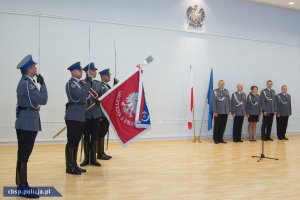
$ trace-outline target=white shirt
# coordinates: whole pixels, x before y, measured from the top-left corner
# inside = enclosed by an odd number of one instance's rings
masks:
[[[79,79],[75,77],[71,77],[74,79],[78,82],[80,82],[80,79]]]
[[[36,87],[37,87],[37,83],[36,82],[32,77],[26,76],[28,78],[33,82]]]

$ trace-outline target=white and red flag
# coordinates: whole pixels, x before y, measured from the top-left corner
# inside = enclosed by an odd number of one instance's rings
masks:
[[[123,144],[127,144],[137,137],[141,135],[149,129],[151,125],[150,116],[148,108],[146,102],[145,94],[143,86],[142,77],[142,69],[138,66],[136,70],[126,79],[120,82],[107,92],[99,99],[100,101],[101,108],[103,112],[107,118]]]
[[[192,66],[190,69],[190,78],[189,95],[189,104],[188,121],[188,129],[192,129],[194,125],[193,124],[194,120],[193,120],[194,104],[194,90],[193,79],[193,75]]]

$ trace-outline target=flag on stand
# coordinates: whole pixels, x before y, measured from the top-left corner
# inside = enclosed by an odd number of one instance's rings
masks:
[[[210,99],[213,92],[213,69],[211,69],[209,84],[209,86],[207,94],[207,102],[209,106],[208,113],[208,131],[212,129],[212,125],[213,115],[212,106],[210,102]]]
[[[193,118],[194,106],[194,93],[193,78],[193,74],[192,67],[190,67],[190,78],[189,95],[189,108],[188,125],[188,129],[192,129],[194,125],[193,124],[193,120],[194,122]]]
[[[100,101],[101,108],[103,112],[107,118],[123,144],[127,144],[137,137],[144,133],[149,129],[151,125],[150,116],[146,101],[145,94],[143,86],[142,77],[142,71],[140,67],[139,67],[126,79],[116,85],[99,99]]]

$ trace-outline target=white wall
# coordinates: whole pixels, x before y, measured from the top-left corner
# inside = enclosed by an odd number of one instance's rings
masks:
[[[41,115],[43,131],[39,134],[37,140],[52,142],[51,136],[64,126],[64,105],[66,101],[64,86],[69,77],[67,67],[74,62],[81,61],[84,65],[89,63],[89,28],[91,32],[91,59],[100,68],[111,67],[114,75],[114,58],[113,39],[117,42],[117,77],[121,79],[132,70],[134,66],[151,53],[155,60],[152,65],[145,69],[145,88],[153,125],[151,130],[142,137],[146,139],[183,138],[191,137],[193,133],[187,129],[189,66],[193,65],[196,93],[196,129],[199,133],[208,83],[210,68],[214,67],[215,85],[218,79],[224,79],[229,90],[234,92],[236,83],[243,82],[247,91],[252,84],[256,84],[263,89],[266,79],[272,79],[277,93],[282,84],[287,84],[293,99],[293,115],[290,120],[289,132],[300,133],[300,107],[296,104],[300,99],[297,88],[297,82],[300,72],[300,12],[288,10],[236,0],[210,0],[204,1],[174,0],[154,1],[147,0],[107,1],[86,0],[44,1],[30,0],[26,1],[8,0],[0,0],[0,67],[3,74],[1,80],[3,91],[0,106],[0,142],[16,142],[14,126],[16,97],[15,90],[20,74],[15,68],[20,59],[30,52],[39,63],[40,72],[44,75],[49,91],[48,105],[42,108]],[[185,16],[187,7],[196,3],[202,5],[207,13],[204,27],[199,31],[188,28]],[[226,135],[231,136],[232,122],[231,118],[227,125]],[[208,137],[213,134],[206,132],[206,115],[202,135]],[[56,141],[65,140],[64,133]]]

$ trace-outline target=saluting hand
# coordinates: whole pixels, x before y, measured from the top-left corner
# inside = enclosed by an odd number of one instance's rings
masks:
[[[37,77],[37,83],[40,83],[41,85],[45,84],[43,76],[40,74],[38,74]]]

